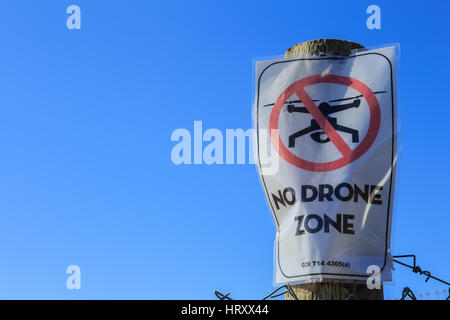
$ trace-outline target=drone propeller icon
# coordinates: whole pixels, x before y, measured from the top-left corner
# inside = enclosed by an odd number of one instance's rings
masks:
[[[346,133],[351,134],[353,143],[359,143],[359,131],[355,129],[338,124],[337,118],[330,116],[331,114],[347,110],[353,108],[358,108],[360,105],[362,95],[359,96],[347,98],[331,100],[327,102],[323,102],[318,105],[318,108],[332,127],[337,131],[340,131]],[[311,133],[310,136],[316,143],[326,143],[332,140],[324,133],[315,119],[312,119],[309,127],[303,129],[290,135],[289,138],[289,148],[294,148],[297,139],[307,134]],[[286,101],[287,107],[287,111],[290,113],[304,113],[308,114],[309,112],[306,107],[296,106],[295,103],[302,103],[301,100],[294,100],[292,101]],[[330,105],[329,102],[335,102],[344,101],[346,100],[353,100],[353,102],[340,105]],[[380,91],[378,92],[374,92],[374,94],[384,93],[387,91]],[[267,106],[272,106],[275,104],[268,104]],[[317,99],[312,101],[318,101]]]

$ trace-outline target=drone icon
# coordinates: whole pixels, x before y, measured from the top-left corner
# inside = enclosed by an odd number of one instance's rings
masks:
[[[319,104],[318,108],[326,118],[335,130],[351,134],[353,143],[359,142],[359,131],[345,126],[339,125],[337,122],[337,118],[329,116],[331,114],[343,111],[349,109],[354,108],[358,108],[360,104],[360,99],[355,99],[352,103],[335,106],[330,106],[327,102],[323,102]],[[316,131],[322,129],[318,124],[315,119],[312,119],[310,126],[295,133],[289,136],[289,148],[294,148],[295,146],[296,139],[302,136],[314,132],[309,136],[315,141],[319,143],[326,143],[330,141],[330,137],[323,138],[322,136],[326,134],[322,131]],[[309,113],[306,107],[297,107],[292,102],[287,105],[287,111],[290,113],[298,112],[299,113]]]
[[[332,127],[337,131],[340,131],[346,133],[351,134],[353,143],[359,143],[359,131],[355,129],[338,124],[337,118],[330,116],[332,114],[353,108],[357,108],[360,106],[362,95],[352,97],[332,100],[327,102],[323,102],[318,105],[318,108]],[[316,143],[326,143],[331,141],[319,125],[315,119],[312,119],[309,127],[303,129],[289,136],[289,141],[288,148],[294,148],[297,139],[305,135],[310,134],[310,136]],[[304,113],[308,114],[309,112],[306,107],[297,106],[294,104],[302,103],[302,100],[293,100],[284,102],[287,104],[287,111],[290,113]],[[339,105],[330,105],[330,103],[338,102],[352,100],[354,100],[350,103]],[[379,91],[377,92],[372,92],[375,94],[386,93],[386,91]],[[265,107],[275,105],[273,104],[266,104]],[[311,100],[317,102],[321,100]]]

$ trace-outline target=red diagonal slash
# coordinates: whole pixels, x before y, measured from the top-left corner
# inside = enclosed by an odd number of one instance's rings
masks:
[[[379,104],[377,99],[371,89],[359,80],[348,77],[336,75],[324,75],[318,74],[304,78],[293,83],[284,91],[281,94],[275,103],[270,115],[269,124],[270,134],[272,143],[281,157],[289,163],[299,168],[311,171],[322,172],[338,169],[343,167],[362,156],[371,146],[377,137],[380,126],[381,117]],[[363,140],[352,150],[335,130],[321,111],[314,103],[307,93],[304,88],[319,83],[330,83],[350,87],[359,92],[367,102],[370,114],[370,120],[368,130]],[[305,160],[291,152],[283,143],[278,134],[272,134],[272,132],[278,132],[280,114],[286,102],[293,94],[297,94],[308,110],[320,127],[337,148],[342,155],[342,158],[327,162],[313,162]]]
[[[351,156],[352,150],[343,139],[335,129],[329,122],[320,110],[315,104],[312,100],[307,93],[304,88],[296,88],[295,92],[307,109],[312,116],[324,132],[330,139],[343,156],[345,159]]]

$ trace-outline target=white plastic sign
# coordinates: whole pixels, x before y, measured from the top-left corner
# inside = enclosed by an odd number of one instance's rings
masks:
[[[380,268],[382,281],[391,281],[390,231],[393,207],[393,195],[395,178],[397,121],[396,109],[395,47],[362,51],[346,57],[332,56],[312,56],[297,58],[256,62],[255,111],[255,126],[257,134],[256,153],[261,180],[277,227],[275,250],[276,283],[308,282],[328,278],[339,279],[366,280],[371,274],[367,273],[369,266],[375,265]],[[277,164],[276,169],[265,170],[267,154],[272,148],[271,161]]]

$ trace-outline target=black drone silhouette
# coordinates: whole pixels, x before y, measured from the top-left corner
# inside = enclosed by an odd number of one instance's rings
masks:
[[[326,118],[328,122],[332,125],[335,130],[351,134],[352,136],[352,142],[355,143],[359,142],[359,131],[345,126],[339,125],[337,122],[337,118],[328,116],[331,114],[342,111],[352,108],[358,108],[360,104],[360,99],[355,99],[352,103],[335,106],[330,106],[327,102],[323,102],[319,104],[318,108]],[[310,126],[295,133],[289,136],[289,148],[295,147],[295,143],[296,139],[302,136],[317,130],[322,130],[318,124],[315,119],[312,119]],[[315,141],[319,143],[326,143],[330,141],[329,136],[324,139],[321,137],[324,133],[323,131],[319,131],[311,134],[311,138]],[[296,112],[303,113],[309,113],[306,107],[297,107],[291,103],[287,105],[287,111],[290,113]]]
[[[364,95],[358,95],[358,96],[346,98],[331,100],[327,102],[323,102],[319,104],[318,108],[335,130],[347,133],[352,135],[352,142],[355,143],[359,142],[359,131],[355,129],[340,125],[337,122],[337,118],[329,116],[331,114],[353,108],[358,108],[360,105],[360,99]],[[310,126],[295,133],[289,136],[289,148],[295,148],[296,139],[304,135],[311,133],[311,137],[315,142],[322,143],[326,143],[330,141],[330,137],[322,138],[322,135],[326,135],[318,124],[315,119],[312,119]],[[296,103],[302,103],[302,100],[293,100],[291,101],[286,101],[287,107],[287,111],[290,113],[298,112],[299,113],[309,113],[306,107],[295,106]],[[350,103],[341,105],[330,105],[329,103],[337,102],[352,100],[354,101]],[[385,91],[372,92],[374,94],[387,93]],[[271,103],[263,106],[272,106],[275,104]],[[321,100],[311,100],[317,102]]]

